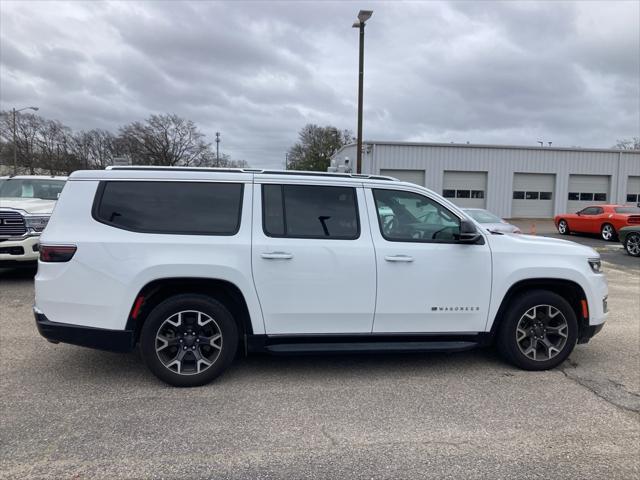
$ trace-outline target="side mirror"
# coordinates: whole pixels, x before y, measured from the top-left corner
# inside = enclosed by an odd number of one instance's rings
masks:
[[[460,232],[457,239],[459,243],[468,244],[484,244],[484,240],[482,235],[478,231],[473,223],[469,220],[463,219],[460,224]]]

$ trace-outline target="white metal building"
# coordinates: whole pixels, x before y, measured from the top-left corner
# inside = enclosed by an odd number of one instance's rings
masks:
[[[364,143],[362,174],[387,175],[428,187],[464,207],[483,207],[505,218],[548,218],[557,213],[574,212],[589,205],[601,203],[635,204],[640,201],[640,151],[597,149],[456,144],[369,141]],[[356,144],[349,144],[337,151],[332,158],[332,170],[355,171]]]

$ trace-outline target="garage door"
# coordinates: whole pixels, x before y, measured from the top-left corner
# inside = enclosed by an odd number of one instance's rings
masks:
[[[553,217],[554,211],[554,203],[553,199],[555,188],[555,174],[515,173],[513,183],[512,205],[511,218],[549,218]]]
[[[627,183],[627,189],[626,202],[630,204],[636,204],[640,203],[640,176],[629,176]]]
[[[443,196],[449,199],[454,203],[461,207],[472,208],[484,208],[486,203],[487,172],[482,172],[445,171],[443,181]]]
[[[570,175],[569,180],[567,211],[571,213],[576,212],[590,205],[604,204],[610,201],[610,176],[600,175]]]
[[[401,181],[409,182],[414,183],[421,186],[425,186],[425,170],[407,170],[385,169],[380,169],[380,175],[394,177]]]

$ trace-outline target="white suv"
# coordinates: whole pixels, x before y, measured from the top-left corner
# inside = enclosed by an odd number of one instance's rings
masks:
[[[175,386],[201,386],[222,373],[240,352],[297,353],[301,352],[454,351],[495,343],[506,359],[523,369],[540,370],[554,367],[566,359],[576,344],[586,342],[602,328],[607,315],[607,285],[597,251],[571,242],[530,236],[490,233],[476,224],[460,209],[432,191],[387,177],[266,171],[171,168],[118,167],[102,171],[76,171],[69,179],[43,237],[36,286],[35,318],[40,332],[48,340],[116,351],[130,351],[139,343],[145,363],[157,377]]]
[[[46,226],[59,195],[65,185],[66,177],[36,176],[12,176],[10,177],[0,177],[0,267],[30,265],[34,265],[38,258],[38,244],[40,235]]]

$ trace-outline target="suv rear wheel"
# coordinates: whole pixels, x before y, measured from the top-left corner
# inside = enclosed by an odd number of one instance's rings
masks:
[[[231,364],[236,352],[238,341],[238,328],[232,316],[223,304],[212,298],[196,294],[183,294],[168,298],[155,307],[148,316],[143,326],[140,341],[143,359],[153,374],[163,381],[173,386],[184,387],[200,386],[208,383],[218,376]]]
[[[544,370],[556,367],[568,357],[576,344],[578,333],[578,326],[575,313],[567,301],[560,296],[552,292],[541,290],[536,290],[524,294],[510,305],[508,312],[501,325],[498,337],[497,346],[502,355],[511,363],[526,370]]]

